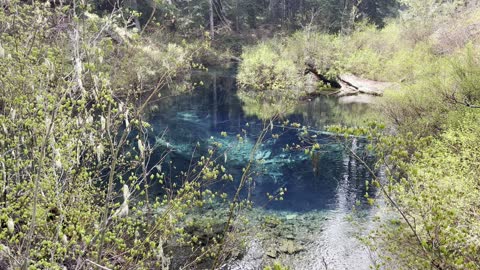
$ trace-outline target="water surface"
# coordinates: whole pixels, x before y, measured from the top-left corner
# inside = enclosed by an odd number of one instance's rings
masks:
[[[285,215],[315,213],[321,213],[327,217],[321,230],[312,232],[309,249],[300,257],[302,262],[296,263],[294,269],[324,269],[326,264],[332,269],[368,269],[368,260],[365,253],[352,236],[356,231],[346,219],[354,205],[369,213],[364,201],[365,190],[365,182],[370,177],[366,169],[359,165],[357,161],[345,151],[341,139],[319,133],[314,141],[321,144],[321,149],[314,160],[302,151],[285,150],[286,146],[297,145],[306,146],[305,142],[299,138],[299,130],[282,127],[282,123],[287,120],[291,123],[296,122],[318,131],[325,130],[326,126],[334,124],[354,125],[360,122],[361,116],[369,112],[368,105],[355,103],[341,104],[336,98],[324,96],[302,102],[290,110],[288,115],[271,123],[259,119],[252,108],[247,108],[238,97],[234,71],[210,72],[205,74],[199,73],[193,76],[193,80],[200,84],[191,93],[164,99],[156,104],[158,111],[151,114],[150,119],[157,136],[157,144],[173,149],[168,158],[176,167],[178,171],[188,168],[191,159],[206,153],[212,141],[221,142],[223,146],[230,149],[224,157],[225,166],[238,180],[242,173],[242,169],[248,161],[250,152],[258,136],[266,124],[271,130],[255,156],[257,162],[249,195],[257,207],[269,213],[276,213]],[[288,188],[282,201],[269,202],[265,193],[273,193],[280,188]],[[238,182],[232,183],[219,183],[214,188],[232,194]],[[358,148],[362,146],[362,142],[354,139],[348,146]],[[259,266],[242,267],[240,262],[235,269],[254,269]],[[238,142],[238,135],[244,137],[243,143]],[[272,138],[271,134],[279,134],[279,138]],[[222,136],[222,132],[226,132],[227,136]]]

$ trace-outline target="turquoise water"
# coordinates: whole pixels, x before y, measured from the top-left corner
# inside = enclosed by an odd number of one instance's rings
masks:
[[[252,199],[260,206],[273,209],[292,211],[304,211],[328,209],[334,209],[336,204],[336,191],[345,173],[349,176],[348,186],[342,187],[346,189],[348,202],[352,204],[362,199],[366,191],[364,184],[369,176],[365,169],[345,162],[348,157],[337,138],[319,134],[315,140],[322,145],[318,158],[314,160],[299,150],[284,151],[285,146],[297,144],[303,147],[308,145],[299,138],[299,131],[295,129],[285,129],[281,127],[283,121],[297,122],[308,126],[313,130],[324,130],[326,125],[343,124],[341,121],[351,115],[357,116],[368,112],[368,104],[339,104],[335,98],[319,97],[314,100],[300,103],[294,113],[272,123],[267,122],[267,126],[273,125],[255,156],[257,160],[263,159],[262,164],[257,164],[255,169],[257,173],[253,178]],[[263,127],[263,121],[253,116],[246,116],[242,108],[242,104],[236,95],[234,72],[212,73],[193,75],[193,81],[203,82],[203,86],[197,87],[190,93],[165,99],[156,104],[158,111],[151,114],[150,122],[153,126],[157,137],[156,143],[162,145],[159,152],[168,147],[172,151],[168,158],[176,165],[176,171],[184,170],[189,167],[192,156],[197,157],[205,154],[213,141],[221,142],[224,150],[230,148],[225,155],[223,162],[228,171],[238,179],[249,158],[250,151]],[[265,194],[274,192],[282,187],[288,190],[282,201],[267,204]],[[230,183],[225,185],[217,184],[216,188],[232,192],[236,186]],[[238,142],[237,133],[245,137],[243,143]],[[281,134],[277,139],[272,138],[271,134]],[[221,132],[227,132],[227,137],[222,136]]]
[[[308,215],[313,212],[328,218],[321,229],[306,230],[310,235],[297,236],[309,249],[295,259],[289,258],[286,263],[296,264],[293,269],[321,269],[327,261],[330,269],[368,269],[368,258],[353,237],[354,231],[345,219],[354,205],[359,209],[364,209],[368,216],[369,208],[365,202],[365,181],[370,179],[369,172],[344,150],[344,141],[333,136],[318,134],[314,140],[310,139],[310,143],[316,142],[322,145],[315,160],[304,154],[304,150],[285,150],[286,145],[308,146],[300,137],[298,130],[290,128],[284,129],[281,124],[286,120],[308,126],[312,130],[325,131],[325,126],[335,124],[354,124],[359,122],[360,116],[369,113],[369,104],[343,104],[335,98],[325,96],[302,102],[285,118],[266,123],[255,116],[248,116],[240,99],[238,98],[234,71],[211,72],[207,73],[199,73],[192,76],[194,82],[204,82],[191,92],[177,96],[165,98],[154,104],[155,109],[149,115],[149,121],[154,129],[151,143],[159,146],[153,157],[159,159],[165,151],[170,151],[162,166],[162,171],[167,173],[170,181],[182,181],[178,176],[180,171],[186,171],[190,168],[192,157],[195,161],[202,155],[206,155],[213,142],[221,143],[222,147],[217,160],[235,177],[233,182],[223,181],[213,184],[210,188],[233,195],[235,191],[243,169],[249,161],[250,152],[265,124],[268,128],[267,136],[254,156],[255,162],[251,182],[243,191],[242,198],[249,198],[254,202],[254,206],[263,211],[283,215]],[[282,200],[269,202],[266,193],[273,193],[284,187],[287,191]],[[346,146],[353,148],[361,155],[364,142],[355,139],[346,142]],[[239,262],[233,269],[258,269],[259,266],[243,267],[256,259],[247,259],[251,262]],[[238,133],[244,138],[242,144],[237,140]],[[271,134],[279,134],[279,138],[273,138]],[[162,190],[158,188],[157,193],[162,195]]]

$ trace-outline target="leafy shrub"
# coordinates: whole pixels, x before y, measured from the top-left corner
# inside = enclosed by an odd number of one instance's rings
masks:
[[[480,99],[480,90],[478,87],[480,75],[478,58],[477,54],[469,47],[449,57],[438,58],[431,58],[430,64],[423,67],[417,66],[419,70],[412,69],[413,74],[417,73],[414,80],[404,84],[400,89],[385,92],[385,97],[382,101],[380,107],[387,117],[401,129],[408,131],[413,131],[417,134],[430,134],[435,133],[443,129],[450,124],[447,116],[449,111],[456,110],[456,108],[464,106],[476,106]]]
[[[226,174],[212,159],[213,151],[195,166],[195,175],[185,175],[180,184],[173,183],[158,169],[159,163],[148,163],[154,146],[149,143],[148,133],[152,131],[150,125],[143,120],[143,110],[150,99],[159,94],[162,87],[173,80],[177,72],[189,67],[189,54],[183,46],[169,44],[153,45],[146,40],[138,38],[122,43],[107,33],[116,22],[92,17],[81,7],[51,7],[48,3],[13,1],[4,2],[0,12],[0,183],[3,192],[0,198],[0,266],[15,269],[82,269],[100,266],[104,268],[165,269],[177,258],[166,251],[179,243],[189,249],[200,244],[184,231],[186,213],[200,209],[214,195],[204,188],[210,181],[227,178]],[[224,254],[220,239],[228,239],[215,234],[216,244],[204,247],[203,257],[218,257]],[[152,185],[158,185],[165,195],[152,198],[149,191]],[[145,102],[137,99],[145,89],[149,90]],[[172,185],[177,185],[174,192],[166,189]],[[154,77],[156,87],[148,87]],[[110,18],[122,17],[115,12]]]
[[[423,269],[431,267],[437,269],[476,269],[480,266],[479,243],[480,222],[475,213],[479,211],[478,197],[480,193],[478,182],[479,169],[477,165],[480,160],[478,149],[479,115],[477,111],[460,110],[461,118],[454,127],[448,129],[435,139],[421,140],[411,136],[383,139],[384,143],[382,147],[393,147],[387,159],[396,166],[394,170],[387,169],[388,181],[384,190],[395,203],[396,214],[383,216],[385,223],[372,235],[372,239],[381,250],[381,254],[387,264],[401,265],[407,269]],[[413,160],[405,162],[411,147],[419,149],[414,154]]]
[[[240,67],[237,79],[242,88],[251,88],[254,90],[259,91],[270,90],[274,92],[285,91],[297,91],[303,84],[300,72],[292,60],[283,56],[280,50],[273,45],[274,41],[267,43],[263,43],[252,48],[247,49],[242,55],[243,61]]]
[[[385,166],[387,179],[383,182],[376,182],[375,186],[380,187],[393,212],[383,216],[382,225],[370,236],[374,246],[379,249],[386,267],[399,264],[408,269],[477,269],[480,264],[478,236],[480,223],[475,214],[480,206],[476,202],[480,191],[478,183],[478,163],[480,159],[478,152],[479,112],[475,109],[480,99],[478,84],[480,77],[478,57],[477,52],[468,47],[447,59],[441,59],[430,67],[435,77],[422,78],[400,90],[388,93],[382,108],[393,121],[397,129],[395,136],[381,136],[374,139],[375,150],[380,159],[379,166]]]
[[[296,33],[286,41],[284,54],[294,60],[300,70],[304,70],[305,66],[305,63],[309,62],[314,65],[318,72],[328,77],[333,78],[337,75],[337,62],[339,57],[343,52],[343,47],[342,40],[337,36],[323,33],[304,31]]]
[[[344,64],[342,67],[346,72],[353,73],[360,76],[372,79],[380,79],[382,78],[380,74],[383,69],[384,59],[382,59],[381,55],[375,52],[369,48],[365,48],[367,49],[357,50],[351,53],[342,60]]]

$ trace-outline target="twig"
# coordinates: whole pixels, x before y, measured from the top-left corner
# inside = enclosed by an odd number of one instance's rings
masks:
[[[100,268],[106,270],[113,270],[109,268],[98,264],[88,259],[84,260],[88,263]]]

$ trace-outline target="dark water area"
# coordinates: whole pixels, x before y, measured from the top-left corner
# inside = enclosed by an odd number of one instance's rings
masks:
[[[359,165],[353,157],[346,153],[338,138],[319,133],[314,141],[320,144],[321,148],[315,158],[306,155],[303,150],[284,150],[285,146],[299,145],[306,148],[306,143],[299,139],[299,130],[282,127],[282,122],[286,120],[308,126],[312,130],[324,130],[326,125],[339,124],[355,124],[369,109],[367,104],[341,104],[336,98],[324,96],[298,103],[288,116],[270,123],[263,121],[251,113],[250,108],[246,114],[245,106],[238,97],[234,70],[193,74],[192,80],[200,85],[190,92],[179,96],[166,98],[156,103],[154,112],[150,113],[149,120],[154,129],[152,142],[160,146],[158,151],[171,150],[167,160],[175,164],[175,169],[167,163],[162,170],[171,170],[172,178],[180,171],[187,171],[192,158],[198,159],[200,155],[205,155],[213,141],[222,143],[223,147],[230,148],[224,158],[220,157],[221,162],[236,180],[232,183],[221,182],[214,185],[213,189],[233,194],[237,186],[242,173],[242,168],[247,164],[251,150],[264,126],[270,127],[266,139],[256,153],[255,158],[259,162],[255,165],[253,178],[248,190],[252,200],[257,207],[262,207],[269,210],[295,212],[339,210],[339,200],[342,200],[342,211],[346,211],[356,204],[364,205],[365,183],[370,177],[366,169]],[[266,193],[272,194],[284,187],[287,191],[282,201],[268,202]],[[363,143],[354,139],[348,146],[354,148],[360,149]],[[238,142],[238,135],[244,137],[243,143]],[[279,138],[272,138],[271,134],[279,134]],[[222,136],[221,132],[226,132],[227,136]]]

